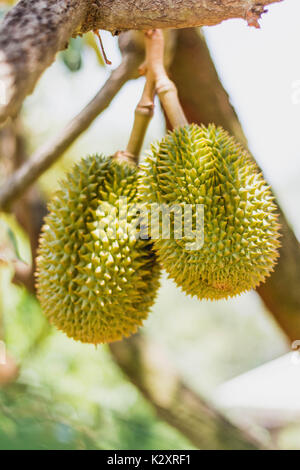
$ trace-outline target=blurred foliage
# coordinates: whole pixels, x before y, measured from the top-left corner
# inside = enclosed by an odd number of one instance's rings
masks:
[[[95,54],[97,59],[100,66],[104,66],[104,62],[101,54],[99,45],[97,43],[95,34],[93,32],[89,32],[82,37],[75,38],[71,38],[69,42],[68,48],[60,53],[60,56],[68,69],[72,72],[76,72],[80,70],[83,64],[83,53],[84,47],[88,47],[92,49]]]
[[[0,20],[2,19],[5,14],[6,14],[9,9],[10,8],[18,1],[16,0],[0,0]]]
[[[71,72],[75,72],[79,70],[81,68],[82,64],[82,54],[81,56],[82,48],[82,42],[81,38],[77,39],[72,38],[69,42],[68,48],[64,51],[60,53],[62,59],[66,66]]]

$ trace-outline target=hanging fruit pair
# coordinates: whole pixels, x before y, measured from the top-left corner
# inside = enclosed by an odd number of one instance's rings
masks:
[[[108,158],[99,155],[82,160],[67,177],[49,206],[50,213],[43,229],[37,263],[37,290],[42,307],[50,321],[59,329],[75,339],[96,344],[118,340],[135,332],[147,316],[154,301],[159,286],[160,262],[173,280],[187,293],[202,299],[219,299],[234,296],[255,287],[267,277],[273,269],[278,255],[278,225],[272,195],[256,165],[246,151],[220,127],[188,125],[181,108],[174,85],[168,78],[163,67],[163,35],[157,30],[146,36],[146,49],[147,79],[142,98],[138,106],[127,151]],[[137,228],[139,221],[138,213],[127,211],[124,220],[120,203],[125,197],[127,206],[142,205],[151,213],[151,207],[179,207],[181,234],[173,227],[167,237],[161,236],[163,222],[159,217],[153,239],[139,236],[132,226]],[[137,159],[149,121],[153,112],[153,96],[155,87],[168,118],[175,130],[167,134],[161,142],[152,146],[152,151],[139,173],[136,168]],[[203,224],[198,228],[195,213],[186,218],[185,206],[192,208],[199,206],[204,209]],[[201,246],[192,243],[197,236],[202,241]]]

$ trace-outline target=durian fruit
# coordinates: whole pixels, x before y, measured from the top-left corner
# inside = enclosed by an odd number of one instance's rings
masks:
[[[137,179],[137,169],[130,165],[101,155],[95,155],[82,160],[72,169],[49,205],[49,214],[46,218],[41,237],[37,262],[37,292],[42,307],[50,322],[76,340],[95,344],[119,340],[134,333],[147,317],[149,310],[153,303],[159,286],[160,267],[149,240],[141,240],[133,229],[139,216],[131,207],[138,202]],[[124,211],[124,200],[128,209],[128,217]]]
[[[229,134],[220,127],[213,125],[199,127],[193,124],[176,129],[166,135],[160,143],[152,146],[152,151],[142,166],[140,190],[141,195],[147,202],[148,212],[154,204],[164,204],[170,208],[174,204],[183,209],[188,204],[192,206],[191,234],[181,230],[182,239],[174,228],[168,237],[162,237],[162,218],[156,231],[152,220],[151,235],[154,239],[154,245],[163,267],[169,275],[186,293],[201,299],[218,299],[231,297],[254,288],[271,273],[278,257],[279,238],[276,209],[271,192],[258,168],[249,155]],[[197,233],[196,204],[203,205],[204,213],[204,222],[203,245],[199,250],[195,244],[191,245],[196,236],[201,240],[201,233]],[[183,229],[186,221],[182,216]]]

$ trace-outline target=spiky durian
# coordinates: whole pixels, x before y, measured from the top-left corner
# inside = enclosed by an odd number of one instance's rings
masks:
[[[175,225],[176,215],[172,216],[170,236],[164,237],[161,232],[162,222],[161,218],[156,230],[152,219],[151,232],[159,259],[169,275],[186,293],[207,299],[219,299],[234,296],[255,287],[267,277],[273,269],[278,253],[278,228],[276,209],[271,192],[258,168],[249,155],[222,127],[189,125],[167,134],[160,143],[154,145],[142,168],[140,191],[142,196],[148,201],[148,210],[153,207],[153,203],[165,206],[179,208],[179,220],[185,230],[190,217],[192,232],[181,230],[180,224]],[[196,210],[197,204],[204,210],[203,226],[196,224],[200,215]],[[184,207],[192,207],[192,216],[184,217]],[[178,226],[181,231],[178,237]]]
[[[137,237],[136,224],[137,215],[132,206],[138,202],[137,181],[137,172],[134,167],[97,154],[84,159],[72,169],[49,205],[49,214],[46,218],[40,241],[39,254],[37,261],[37,292],[42,307],[50,322],[69,336],[80,341],[94,344],[115,341],[134,333],[147,317],[150,308],[154,301],[159,284],[160,269],[150,242]]]

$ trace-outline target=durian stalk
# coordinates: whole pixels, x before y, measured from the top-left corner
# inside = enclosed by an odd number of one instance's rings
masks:
[[[156,83],[155,82],[155,77],[152,72],[151,64],[152,60],[152,55],[153,42],[146,41],[146,56],[145,63],[140,68],[141,74],[146,74],[146,81],[142,95],[142,96],[135,110],[135,114],[134,123],[126,150],[117,152],[114,156],[119,162],[126,161],[138,165],[139,157],[143,144],[144,140],[149,124],[154,113],[154,100]],[[148,36],[146,32],[146,38]]]
[[[132,131],[129,140],[126,151],[117,152],[114,157],[120,161],[124,160],[138,165],[139,156],[149,124],[154,112],[154,97],[156,92],[173,128],[185,126],[188,122],[182,108],[179,100],[176,86],[168,77],[164,64],[164,38],[162,30],[156,30],[150,30],[145,33],[145,37],[146,57],[145,62],[140,68],[141,74],[146,74],[146,82],[141,99],[136,108],[135,113],[135,118]]]
[[[188,122],[179,100],[176,86],[168,77],[164,64],[164,38],[162,30],[157,29],[146,32],[146,48],[148,52],[147,71],[148,75],[154,80],[156,93],[158,94],[161,104],[173,128],[182,127],[188,124]]]
[[[126,152],[134,156],[138,164],[138,160],[144,140],[145,135],[154,112],[154,105],[153,101],[155,90],[155,84],[151,76],[146,81],[142,97],[136,108],[135,113],[135,118],[133,127],[127,147]]]

